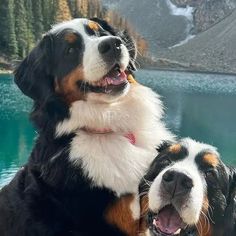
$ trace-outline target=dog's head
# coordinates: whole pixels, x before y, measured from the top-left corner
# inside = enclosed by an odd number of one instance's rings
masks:
[[[111,102],[118,99],[126,94],[129,90],[130,84],[127,79],[135,69],[134,61],[136,56],[136,48],[134,43],[130,36],[125,32],[119,32],[112,28],[107,22],[97,19],[87,20],[89,19],[74,19],[74,20],[55,25],[43,38],[27,57],[23,61],[15,71],[15,82],[24,94],[30,97],[38,104],[44,104],[49,103],[53,100],[64,102],[69,107],[74,102],[80,100],[92,100],[96,102]],[[49,110],[54,107],[50,106]]]
[[[140,191],[146,193],[146,197],[143,197],[144,204],[144,212],[147,216],[147,223],[146,227],[150,229],[148,234],[157,236],[170,235],[196,235],[205,236],[209,235],[213,236],[224,235],[226,229],[230,236],[235,234],[235,183],[234,171],[225,166],[220,159],[219,155],[215,148],[209,145],[203,144],[190,139],[183,139],[180,143],[174,144],[165,144],[160,147],[160,153],[152,164],[140,187]],[[196,230],[190,234],[189,230]]]

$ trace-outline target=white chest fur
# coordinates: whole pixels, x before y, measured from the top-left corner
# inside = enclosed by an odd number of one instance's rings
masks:
[[[174,139],[172,135],[166,128],[161,120],[163,112],[161,103],[158,96],[151,89],[138,85],[132,88],[128,94],[120,101],[113,104],[97,104],[92,102],[78,101],[72,105],[70,118],[63,121],[57,127],[57,136],[77,130],[77,134],[71,143],[70,152],[70,157],[71,161],[82,166],[85,175],[93,181],[94,186],[106,187],[113,190],[119,195],[126,193],[137,193],[138,185],[146,169],[157,153],[155,149],[163,140],[169,140]],[[115,133],[103,134],[91,134],[78,129],[83,127],[102,128],[106,127],[113,130]],[[136,141],[135,145],[131,144],[125,136],[128,132],[135,135]]]
[[[115,191],[118,195],[126,193],[137,193],[137,187],[139,182],[147,167],[156,155],[155,150],[146,150],[143,148],[131,144],[127,138],[119,134],[95,135],[88,134],[82,131],[74,138],[74,139],[71,145],[70,159],[81,164],[85,175],[89,177],[96,186],[106,187]]]

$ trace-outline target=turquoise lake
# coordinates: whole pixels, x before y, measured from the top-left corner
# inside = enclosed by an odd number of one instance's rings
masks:
[[[180,137],[191,137],[197,140],[211,144],[217,147],[223,159],[227,164],[236,165],[236,76],[225,75],[178,72],[142,70],[136,73],[138,81],[152,88],[161,95],[164,103],[166,112],[165,119],[168,127]],[[25,163],[31,151],[36,133],[33,128],[28,119],[28,115],[32,104],[30,100],[21,94],[17,87],[14,85],[12,76],[6,75],[0,75],[0,153],[0,187],[10,181],[19,167]]]

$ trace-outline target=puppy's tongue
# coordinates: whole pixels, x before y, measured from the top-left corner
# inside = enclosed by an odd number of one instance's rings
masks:
[[[121,84],[127,80],[127,76],[125,72],[120,72],[120,73],[114,76],[106,76],[104,79],[104,80],[107,86],[108,85],[117,85]]]
[[[161,210],[156,218],[154,219],[153,224],[163,233],[169,235],[173,235],[183,226],[183,222],[179,214],[172,205],[168,205]]]

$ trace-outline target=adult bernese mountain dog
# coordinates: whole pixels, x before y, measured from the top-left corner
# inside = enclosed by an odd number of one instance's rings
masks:
[[[209,145],[197,142],[189,138],[185,138],[178,143],[172,143],[167,142],[160,146],[159,154],[152,164],[140,186],[140,190],[142,207],[142,229],[144,235],[151,236],[190,235],[199,236],[236,236],[236,169],[225,165],[221,160],[219,154],[215,148]]]
[[[136,49],[133,41],[126,32],[119,32],[104,21],[97,19],[75,19],[54,26],[24,60],[15,71],[15,82],[23,93],[34,101],[31,119],[36,127],[38,136],[27,164],[20,169],[12,181],[0,191],[0,236],[59,236],[82,235],[90,236],[99,235],[108,236],[137,235],[140,210],[138,191],[139,183],[147,168],[156,156],[156,147],[164,140],[172,140],[173,136],[166,128],[162,121],[163,108],[158,96],[152,90],[137,83],[134,79]]]

